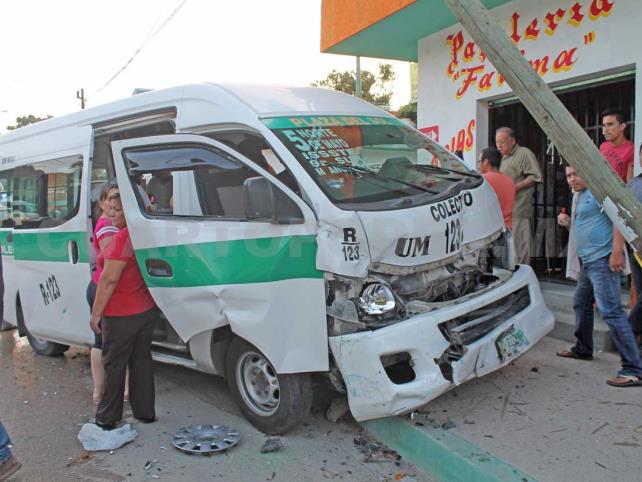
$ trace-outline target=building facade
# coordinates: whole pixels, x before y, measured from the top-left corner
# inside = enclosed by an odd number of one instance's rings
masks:
[[[564,265],[563,254],[567,233],[556,225],[555,218],[562,208],[569,208],[570,195],[564,176],[563,160],[556,148],[522,105],[482,51],[441,0],[404,0],[368,2],[368,13],[357,23],[349,21],[361,0],[354,2],[349,10],[342,9],[340,0],[324,0],[322,15],[322,51],[417,61],[419,66],[417,127],[453,151],[462,151],[467,165],[474,167],[480,150],[494,143],[494,130],[502,126],[514,127],[519,143],[533,149],[538,159],[544,178],[533,199],[534,231],[534,266],[542,277],[561,278]],[[601,112],[607,108],[620,109],[630,124],[626,134],[639,146],[642,134],[636,134],[635,120],[642,107],[638,80],[642,66],[642,49],[637,48],[642,38],[642,29],[638,19],[642,17],[642,2],[635,0],[521,0],[512,1],[482,1],[537,72],[558,95],[567,108],[597,145],[604,140],[601,134]],[[636,174],[640,170],[636,151]],[[333,30],[327,26],[334,20]]]

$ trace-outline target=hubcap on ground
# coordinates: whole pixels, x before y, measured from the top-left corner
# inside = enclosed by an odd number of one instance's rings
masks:
[[[204,424],[181,428],[174,436],[172,442],[173,446],[180,450],[189,454],[199,454],[206,455],[223,451],[235,445],[239,442],[240,438],[238,431],[226,426]]]

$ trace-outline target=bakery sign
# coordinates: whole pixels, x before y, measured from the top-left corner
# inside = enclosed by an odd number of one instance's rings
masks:
[[[524,17],[515,11],[510,17],[510,37],[515,44],[519,46],[522,54],[528,58],[527,45],[531,42],[536,42],[543,36],[554,37],[562,28],[571,28],[588,27],[582,43],[587,46],[596,41],[596,33],[590,29],[591,24],[611,14],[616,5],[616,0],[590,0],[582,3],[578,1],[566,8],[559,7],[546,12],[543,16],[530,19]],[[468,40],[461,29],[455,33],[447,36],[446,43],[449,49],[449,63],[446,70],[447,75],[457,87],[455,95],[457,99],[462,99],[472,88],[482,93],[494,87],[502,87],[505,82],[503,76],[496,71],[483,52],[472,40]],[[579,59],[578,50],[581,45],[572,45],[565,48],[556,48],[536,58],[529,58],[529,62],[540,76],[544,78],[547,74],[571,71]]]

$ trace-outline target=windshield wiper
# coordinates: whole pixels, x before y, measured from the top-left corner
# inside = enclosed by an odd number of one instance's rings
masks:
[[[473,177],[477,178],[481,177],[478,174],[470,172],[464,172],[452,169],[437,166],[422,164],[412,164],[408,166],[415,168],[419,170],[440,171],[444,171],[448,173],[456,174],[469,177]]]
[[[396,182],[400,184],[408,186],[421,191],[433,194],[438,194],[440,191],[433,190],[423,186],[418,185],[380,174],[376,172],[366,168],[349,165],[343,165],[342,167],[346,168],[354,172],[360,173],[367,174],[374,177],[384,179],[388,181]]]

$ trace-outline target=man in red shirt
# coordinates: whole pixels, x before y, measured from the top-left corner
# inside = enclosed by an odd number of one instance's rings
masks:
[[[629,181],[633,175],[634,159],[634,144],[629,140],[627,140],[624,133],[627,125],[621,112],[613,110],[605,110],[602,115],[602,130],[605,140],[600,146],[600,151],[604,157],[625,183]]]
[[[498,199],[506,227],[512,230],[512,212],[515,201],[516,193],[515,183],[512,178],[500,172],[500,168],[502,156],[499,150],[489,147],[483,150],[480,156],[480,160],[479,169],[483,176],[489,183],[495,192]]]

